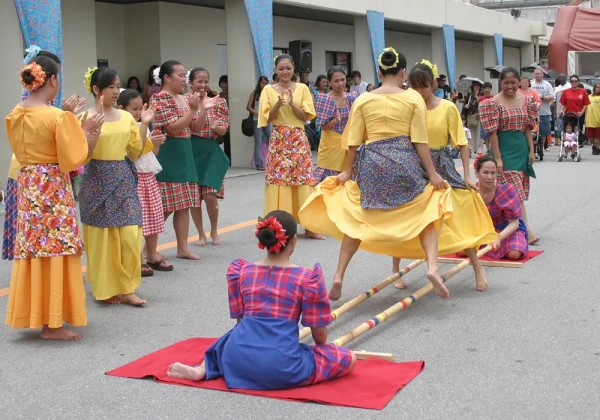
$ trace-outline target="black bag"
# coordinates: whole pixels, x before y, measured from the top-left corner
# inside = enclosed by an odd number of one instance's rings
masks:
[[[250,111],[248,118],[242,120],[241,125],[241,129],[243,134],[248,137],[253,137],[254,135],[254,120],[253,115]],[[256,94],[254,91],[252,103],[254,103]]]

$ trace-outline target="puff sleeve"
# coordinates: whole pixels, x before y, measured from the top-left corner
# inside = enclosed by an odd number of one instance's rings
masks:
[[[367,137],[366,126],[362,109],[362,105],[365,101],[357,101],[353,106],[351,110],[347,124],[342,136],[342,148],[347,149],[350,147],[357,147],[363,144]]]
[[[83,130],[77,117],[73,114],[69,112],[63,112],[56,118],[56,129],[55,133],[57,156],[58,162],[61,172],[66,173],[73,171],[85,163],[88,159],[88,142]]]
[[[180,118],[176,112],[177,104],[174,98],[170,95],[163,92],[152,95],[150,100],[150,104],[156,104],[156,113],[153,125],[160,128],[164,134],[168,134],[165,127],[175,122]]]
[[[314,104],[317,117],[317,124],[321,126],[327,124],[334,118],[336,109],[335,103],[328,95],[324,94],[318,96],[315,100]]]
[[[428,139],[426,123],[426,116],[427,112],[426,105],[423,99],[419,96],[414,102],[413,107],[413,113],[412,118],[410,124],[410,133],[411,143],[423,143],[428,144]]]
[[[273,106],[271,102],[271,97],[269,93],[273,88],[268,85],[263,88],[259,101],[258,122],[258,127],[266,127],[269,125],[268,121],[270,112]]]
[[[303,111],[307,114],[307,121],[312,121],[316,117],[316,113],[312,96],[309,89],[306,85],[302,84],[298,84],[302,89],[302,100],[300,106]]]
[[[248,262],[242,259],[237,259],[230,263],[227,272],[228,298],[229,299],[230,317],[233,319],[243,316],[244,310],[242,296],[240,290],[240,273],[244,266],[248,264]]]
[[[303,291],[304,291],[302,303],[302,325],[306,327],[325,327],[331,324],[332,320],[331,309],[324,278],[321,266],[317,263],[304,284]]]
[[[512,184],[507,183],[502,185],[501,192],[497,193],[500,197],[497,197],[496,200],[500,205],[502,209],[502,213],[506,221],[515,220],[520,218],[522,214],[521,209],[521,204],[519,195],[516,187]]]
[[[129,141],[127,147],[127,151],[129,155],[135,158],[139,157],[145,150],[143,149],[149,148],[148,144],[153,145],[149,141],[143,144],[140,132],[139,126],[131,114],[123,112],[121,116],[122,118],[126,116],[128,120],[129,126]],[[149,149],[150,151],[153,147]]]
[[[456,106],[453,105],[448,107],[448,116],[447,120],[448,126],[448,132],[450,137],[451,143],[452,148],[456,148],[462,146],[467,146],[468,144],[464,128],[460,114]]]
[[[482,102],[479,107],[479,112],[481,124],[482,124],[485,131],[489,134],[493,133],[498,131],[500,119],[500,104],[494,99],[490,99]]]

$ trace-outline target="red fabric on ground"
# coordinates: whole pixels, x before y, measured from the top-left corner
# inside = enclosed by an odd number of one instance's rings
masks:
[[[373,358],[363,361],[358,361],[354,370],[348,375],[339,379],[310,386],[286,390],[264,391],[228,389],[223,379],[197,382],[180,379],[169,378],[166,373],[171,363],[178,362],[193,366],[199,365],[204,360],[204,352],[218,339],[214,338],[192,338],[174,344],[106,373],[111,376],[139,379],[152,376],[158,382],[245,394],[298,402],[312,401],[324,404],[382,410],[400,390],[420,373],[424,367],[424,361],[397,363]]]
[[[526,254],[521,259],[517,260],[512,260],[504,258],[502,259],[495,259],[491,258],[486,255],[480,258],[480,261],[490,261],[509,262],[524,263],[542,254],[545,251],[536,251],[528,250]],[[456,253],[451,254],[440,256],[440,258],[458,258],[466,260],[468,257],[460,256]]]

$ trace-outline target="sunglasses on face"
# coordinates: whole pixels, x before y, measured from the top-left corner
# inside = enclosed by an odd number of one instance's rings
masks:
[[[574,80],[570,80],[571,83],[575,83],[580,81],[575,79]]]

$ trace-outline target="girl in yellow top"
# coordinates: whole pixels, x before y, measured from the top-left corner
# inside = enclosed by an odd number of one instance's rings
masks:
[[[334,66],[328,72],[327,77],[333,89],[327,94],[321,94],[316,97],[315,102],[318,123],[322,131],[318,152],[318,165],[315,171],[315,183],[319,183],[329,176],[335,176],[346,169],[347,163],[347,151],[342,146],[342,135],[347,124],[353,102],[358,98],[358,93],[345,93],[346,81],[346,75],[344,69],[338,66]]]
[[[593,154],[597,155],[600,154],[600,82],[595,82],[593,88],[593,93],[589,96],[590,104],[586,109],[586,135],[592,145]]]
[[[137,306],[145,304],[145,300],[138,298],[134,293],[141,283],[141,272],[140,257],[142,245],[142,212],[137,189],[137,173],[134,165],[126,156],[136,159],[144,153],[152,150],[154,146],[147,138],[148,126],[154,116],[154,108],[148,108],[145,104],[141,116],[141,127],[130,113],[115,108],[120,92],[120,80],[115,70],[105,68],[88,71],[85,80],[86,88],[93,93],[98,107],[104,110],[105,119],[93,157],[86,165],[81,187],[80,206],[83,234],[87,258],[87,281],[92,284],[92,294],[97,300],[112,304],[125,303]],[[90,109],[89,114],[93,115],[96,110]]]
[[[84,250],[79,233],[75,203],[68,173],[83,164],[94,149],[103,118],[101,113],[89,119],[83,118],[83,130],[74,114],[48,105],[57,94],[60,88],[58,65],[50,58],[39,55],[21,71],[21,84],[31,92],[28,98],[14,108],[6,119],[6,129],[11,146],[21,168],[18,172],[18,204],[13,267],[5,322],[13,328],[42,328],[41,338],[45,339],[74,340],[82,338],[81,334],[65,329],[63,321],[75,326],[87,325],[81,256]]]
[[[259,106],[258,127],[266,127],[272,123],[273,127],[270,139],[265,171],[265,192],[264,213],[267,214],[275,210],[282,210],[292,214],[298,222],[298,211],[313,191],[314,183],[311,150],[304,128],[304,123],[315,118],[315,111],[311,93],[306,85],[291,82],[294,72],[294,65],[292,57],[283,53],[275,59],[275,67],[279,82],[273,85],[267,85],[262,91]],[[306,229],[305,236],[317,239],[325,238]]]
[[[329,177],[319,185],[300,211],[301,224],[310,230],[317,229],[342,241],[338,265],[329,295],[331,300],[338,300],[341,296],[342,283],[347,266],[359,247],[368,251],[397,257],[418,258],[426,257],[429,265],[427,276],[440,297],[447,298],[449,294],[438,272],[438,231],[444,219],[452,216],[449,186],[435,170],[429,151],[426,124],[426,106],[421,96],[412,89],[400,89],[406,78],[406,59],[392,48],[387,48],[379,56],[379,76],[383,85],[370,93],[364,93],[354,102],[350,119],[344,133],[344,141],[348,146],[348,168],[336,178]],[[452,244],[439,241],[439,247],[444,250],[453,248]],[[351,180],[353,173],[357,182]]]
[[[437,172],[453,187],[450,193],[453,211],[453,218],[445,222],[441,230],[440,242],[454,243],[464,249],[467,256],[471,259],[475,273],[477,291],[482,291],[488,288],[484,269],[477,256],[476,248],[482,245],[493,243],[498,237],[486,206],[477,190],[477,184],[470,178],[469,163],[469,148],[461,118],[457,108],[452,102],[433,96],[434,79],[437,79],[437,68],[424,59],[421,64],[414,66],[409,75],[410,86],[422,95],[427,107],[427,135],[432,160]],[[448,147],[449,139],[452,148],[459,148],[464,171],[464,180],[457,171]],[[400,271],[400,259],[395,257],[393,265],[394,272]],[[394,285],[398,288],[405,288],[406,284],[400,278]]]

